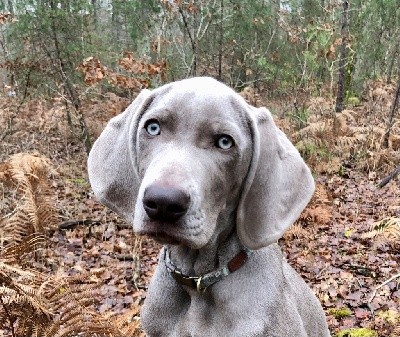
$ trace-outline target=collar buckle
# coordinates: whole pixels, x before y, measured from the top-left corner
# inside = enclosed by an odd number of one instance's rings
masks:
[[[203,277],[201,276],[199,277],[195,277],[198,279],[194,282],[196,282],[196,288],[197,292],[202,293],[206,291],[207,287],[204,287],[203,289],[201,282],[202,284],[202,281]]]

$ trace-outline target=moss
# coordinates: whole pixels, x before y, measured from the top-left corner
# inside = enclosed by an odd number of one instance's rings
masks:
[[[353,329],[348,329],[340,331],[336,336],[339,337],[378,337],[378,333],[376,331],[366,328],[351,328]]]
[[[360,105],[360,99],[358,97],[352,96],[347,98],[347,104],[352,106],[356,106]]]
[[[400,314],[399,312],[395,310],[390,309],[388,310],[379,312],[377,316],[383,319],[390,324],[394,325],[395,324],[400,323]]]
[[[341,307],[343,308],[333,308],[329,310],[329,314],[333,315],[336,319],[339,319],[350,316],[352,314],[351,310],[346,307]]]
[[[87,185],[88,183],[86,179],[82,178],[71,178],[73,179],[68,179],[69,181],[74,183],[78,185]]]
[[[346,228],[344,234],[344,235],[346,238],[350,238],[352,236],[354,229],[355,228],[349,227],[351,228]]]
[[[299,141],[296,145],[297,150],[301,153],[301,155],[307,159],[314,157],[322,159],[326,159],[326,160],[331,158],[331,154],[328,148],[324,145],[320,146],[312,141]]]

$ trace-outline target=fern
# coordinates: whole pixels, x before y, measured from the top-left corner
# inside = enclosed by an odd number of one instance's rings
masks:
[[[400,129],[398,125],[399,121],[395,122],[392,128],[389,140],[389,149],[381,149],[382,137],[385,131],[385,125],[373,119],[371,115],[366,114],[360,107],[353,110],[345,110],[330,117],[323,115],[320,116],[314,115],[309,118],[309,125],[293,133],[293,140],[296,144],[296,146],[311,167],[318,172],[326,172],[331,173],[335,171],[330,163],[333,155],[342,162],[356,159],[358,168],[368,171],[373,170],[390,168],[394,163],[398,162],[400,145]],[[329,155],[321,155],[324,152]],[[321,151],[327,149],[330,151]]]
[[[54,172],[49,161],[45,158],[30,154],[23,153],[11,156],[9,160],[0,166],[0,181],[11,190],[10,194],[14,196],[13,200],[18,200],[15,205],[12,215],[2,217],[1,222],[3,229],[11,238],[17,242],[21,242],[24,237],[33,233],[44,233],[51,229],[55,224],[57,219],[53,201],[51,197],[50,184],[47,177]]]
[[[293,239],[291,238],[301,239],[309,236],[309,234],[307,230],[303,228],[300,224],[296,223],[287,230],[284,235],[284,239]]]
[[[3,233],[7,233],[7,238],[2,237],[3,248],[0,252],[0,329],[14,337],[74,337],[78,335],[84,337],[118,337],[139,336],[141,332],[138,319],[130,320],[126,317],[137,317],[138,305],[133,310],[117,319],[112,319],[95,311],[96,299],[100,299],[99,284],[94,284],[89,282],[93,272],[66,278],[63,272],[50,276],[30,267],[31,255],[36,254],[44,245],[49,244],[44,235],[36,233],[46,234],[57,222],[48,178],[50,174],[54,173],[48,160],[39,156],[28,154],[18,154],[11,157],[7,162],[0,164],[0,181],[5,189],[8,203],[1,210],[0,224]]]
[[[330,222],[332,218],[332,209],[331,200],[325,188],[322,184],[318,183],[314,194],[308,206],[302,213],[299,218],[298,222],[309,225],[311,224],[324,225]]]
[[[400,218],[394,217],[389,217],[373,223],[370,228],[368,232],[362,235],[363,238],[372,238],[378,235],[381,235],[388,239],[396,239],[396,240],[400,239]]]
[[[325,225],[325,224],[329,223],[332,218],[332,209],[328,207],[320,206],[316,206],[318,207],[310,207],[306,208],[304,212],[301,215],[299,219],[302,222],[309,224]]]
[[[113,320],[113,323],[117,328],[120,331],[121,335],[128,336],[138,337],[145,336],[140,330],[139,310],[139,306],[137,302],[133,308],[129,310],[124,314],[119,316]]]
[[[8,246],[0,252],[0,329],[7,332],[14,337],[70,337],[78,335],[84,337],[118,337],[139,336],[141,332],[137,315],[140,306],[136,306],[126,314],[114,319],[96,312],[93,306],[98,302],[94,299],[100,298],[99,289],[100,285],[88,283],[93,273],[88,273],[66,278],[62,272],[52,276],[41,273],[34,269],[23,268],[19,265],[25,260],[30,260],[29,255],[35,253],[41,246],[47,242],[43,236],[31,235],[19,243]]]
[[[359,135],[355,135],[357,136],[346,136],[338,137],[335,142],[335,146],[337,147],[339,151],[344,151],[342,150],[349,151],[356,146],[363,140],[364,140],[363,136]]]
[[[20,260],[30,252],[34,251],[36,245],[35,238],[30,237],[19,246],[11,246],[6,248],[1,252],[0,257],[0,328],[4,329],[10,332],[13,337],[22,336],[30,336],[33,332],[33,327],[43,329],[50,321],[50,312],[45,298],[38,293],[37,289],[38,283],[44,276],[35,270],[23,269],[13,262]]]

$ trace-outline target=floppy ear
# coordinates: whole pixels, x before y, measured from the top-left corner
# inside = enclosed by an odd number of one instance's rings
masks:
[[[128,222],[132,223],[136,199],[139,187],[139,181],[135,163],[136,159],[135,150],[137,124],[146,105],[148,99],[151,91],[144,89],[125,111],[119,115],[111,119],[91,149],[88,159],[88,167],[89,179],[94,193],[99,201],[125,218]]]
[[[294,146],[276,126],[269,111],[264,108],[257,109],[249,106],[250,126],[253,142],[253,154],[249,170],[243,188],[237,214],[237,231],[242,244],[251,249],[257,249],[265,247],[279,239],[287,229],[296,220],[311,198],[314,191],[314,181],[309,169]]]

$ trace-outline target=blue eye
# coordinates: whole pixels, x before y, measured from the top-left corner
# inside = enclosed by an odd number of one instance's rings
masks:
[[[161,131],[161,128],[159,122],[155,120],[150,120],[146,122],[145,127],[146,131],[149,135],[154,136],[159,135]]]
[[[215,145],[219,148],[225,150],[232,148],[234,145],[234,141],[231,136],[227,135],[221,135],[217,140]]]

